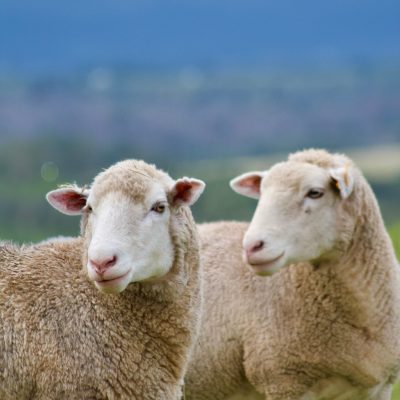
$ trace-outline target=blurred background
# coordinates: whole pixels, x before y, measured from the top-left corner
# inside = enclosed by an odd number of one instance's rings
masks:
[[[54,235],[74,235],[78,233],[79,219],[60,215],[45,202],[45,193],[65,182],[89,183],[99,170],[123,158],[141,158],[155,163],[175,177],[190,175],[207,181],[207,190],[193,209],[199,222],[221,219],[249,220],[256,205],[255,201],[235,195],[228,187],[229,180],[238,174],[254,169],[265,169],[291,152],[312,146],[347,153],[360,165],[375,190],[388,228],[400,254],[400,2],[396,0],[278,0],[71,0],[62,2],[51,0],[0,0],[0,238],[22,242],[38,241]],[[400,399],[398,387],[393,398]]]
[[[400,241],[400,5],[399,0],[339,0],[328,2],[316,0],[96,0],[56,2],[52,0],[1,0],[0,25],[0,238],[20,241],[36,241],[58,234],[74,235],[78,233],[78,219],[60,215],[44,201],[46,192],[65,182],[89,183],[99,170],[123,158],[143,158],[166,170],[175,178],[190,174],[207,182],[207,190],[193,210],[198,222],[222,219],[249,219],[256,205],[254,201],[234,194],[228,187],[228,181],[237,174],[253,169],[265,169],[291,152],[311,146],[348,153],[362,168],[376,191],[386,223],[397,245]]]

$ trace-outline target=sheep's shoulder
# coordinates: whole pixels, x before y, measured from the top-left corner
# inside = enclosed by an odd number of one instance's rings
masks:
[[[18,246],[11,244],[6,244],[0,247],[0,284],[4,294],[9,292],[9,295],[25,297],[25,293],[29,291],[33,297],[41,293],[48,292],[49,288],[63,290],[66,283],[71,282],[77,279],[81,280],[82,271],[82,239],[71,239],[63,243],[49,243],[36,245],[22,246]]]

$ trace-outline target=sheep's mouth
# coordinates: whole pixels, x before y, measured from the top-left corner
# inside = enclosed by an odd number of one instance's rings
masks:
[[[105,279],[97,280],[96,278],[95,282],[98,284],[107,286],[116,284],[123,280],[129,273],[129,271],[124,274],[117,277],[114,277],[110,279]]]
[[[261,260],[249,263],[252,269],[256,274],[263,275],[270,275],[276,272],[282,267],[282,263],[281,262],[285,253],[284,251],[279,255],[271,259]]]

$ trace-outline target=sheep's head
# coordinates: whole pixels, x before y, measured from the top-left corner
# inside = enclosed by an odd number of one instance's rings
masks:
[[[293,154],[288,161],[274,165],[270,170],[263,172],[252,172],[241,175],[231,181],[231,187],[240,194],[259,199],[258,205],[250,225],[243,239],[243,251],[245,260],[251,265],[255,272],[261,275],[269,275],[292,263],[305,262],[318,263],[338,257],[350,240],[355,224],[355,218],[350,211],[354,195],[354,180],[355,168],[348,158],[338,155],[333,155],[321,150],[309,150]]]
[[[89,277],[101,291],[111,293],[122,292],[130,283],[157,279],[165,276],[173,265],[174,257],[174,249],[171,234],[171,219],[179,207],[192,205],[200,196],[205,186],[203,182],[192,178],[185,178],[174,181],[165,173],[142,161],[128,160],[116,164],[98,175],[95,179],[90,189],[81,189],[75,186],[68,186],[49,192],[46,198],[53,207],[67,215],[82,215],[82,233],[85,239],[85,249],[84,262]]]

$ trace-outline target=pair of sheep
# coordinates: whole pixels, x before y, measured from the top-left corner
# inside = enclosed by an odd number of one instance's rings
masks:
[[[222,222],[200,226],[201,261],[203,265],[204,301],[200,334],[191,356],[186,377],[185,393],[188,399],[223,399],[246,393],[247,398],[264,398],[273,400],[350,399],[388,400],[400,366],[399,273],[396,259],[373,194],[366,181],[348,158],[311,150],[292,155],[287,162],[278,164],[266,173],[249,173],[235,179],[231,186],[240,193],[261,199],[251,224]],[[80,239],[26,249],[2,249],[9,257],[1,256],[1,283],[8,291],[1,305],[3,332],[12,360],[3,358],[3,382],[17,384],[0,393],[2,398],[111,398],[173,399],[179,397],[179,383],[185,370],[198,319],[199,284],[196,235],[187,207],[174,207],[174,201],[192,203],[204,186],[197,180],[178,181],[172,191],[160,190],[164,201],[146,203],[146,198],[155,199],[151,187],[125,192],[128,202],[111,193],[120,193],[126,179],[132,182],[142,179],[137,169],[135,178],[124,177],[116,184],[97,178],[89,194],[65,190],[73,200],[64,212],[76,212],[75,207],[86,208],[82,221],[84,245]],[[135,274],[124,267],[117,268],[121,255],[110,251],[90,232],[102,232],[101,236],[111,239],[118,230],[112,222],[133,212],[137,226],[146,231],[144,212],[163,212],[170,209],[169,236],[182,241],[172,249],[182,252],[173,258],[164,242],[167,230],[153,242],[154,229],[148,236],[137,234],[132,221],[123,222],[121,241],[126,240],[124,251],[133,255],[148,251],[160,267],[148,277],[163,276],[159,281],[146,283],[146,274],[138,274],[140,281],[112,299],[96,294],[79,271],[79,254],[84,253],[84,266],[89,254],[88,274],[102,291],[121,291]],[[58,299],[48,298],[36,286],[34,304],[27,308],[26,286],[40,280],[40,272],[34,266],[53,266],[54,260],[60,263],[54,291]],[[56,326],[57,335],[47,348],[43,330],[49,333]],[[275,274],[269,278],[258,278],[242,261],[242,240],[245,260],[257,274]],[[18,270],[29,261],[26,271],[34,278],[23,280]],[[31,357],[36,364],[27,372],[19,367]],[[107,193],[112,197],[102,211],[95,199],[106,198]],[[26,317],[27,311],[38,324],[29,330]],[[64,271],[71,257],[75,273]],[[97,208],[107,219],[96,221],[95,215]],[[57,319],[52,315],[60,310],[68,315]],[[33,332],[38,343],[29,351]],[[122,281],[109,285],[106,280],[116,278]],[[121,320],[115,325],[114,307]],[[54,368],[59,372],[51,377],[48,368]],[[83,342],[79,345],[71,338],[75,335]],[[131,346],[131,353],[123,351],[124,345]],[[99,181],[104,183],[101,190],[95,190]],[[115,306],[113,302],[124,302],[123,307]],[[95,321],[92,331],[86,324]],[[64,363],[55,368],[57,359]],[[177,219],[179,228],[172,228]],[[91,217],[87,214],[94,205]],[[66,282],[73,275],[74,282]]]

